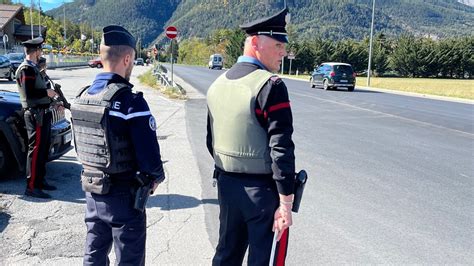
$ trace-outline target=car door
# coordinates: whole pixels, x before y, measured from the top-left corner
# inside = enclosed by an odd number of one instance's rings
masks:
[[[320,87],[318,86],[322,86],[324,73],[323,70],[325,65],[323,64],[319,66],[318,66],[313,73],[312,77],[314,85]]]
[[[10,64],[6,57],[2,56],[0,56],[0,78],[8,77],[10,70]]]

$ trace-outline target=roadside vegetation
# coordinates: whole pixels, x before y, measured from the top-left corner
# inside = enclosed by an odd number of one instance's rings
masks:
[[[179,99],[183,100],[187,98],[185,94],[181,92],[180,88],[162,85],[153,74],[151,70],[149,70],[143,74],[138,76],[139,82],[150,87],[158,90],[169,98],[174,99]]]
[[[371,79],[371,87],[400,91],[434,95],[441,96],[461,98],[474,100],[474,80],[448,79],[418,78],[391,78],[375,77]],[[367,85],[367,77],[357,77],[356,82],[356,86],[361,86],[363,87]]]
[[[390,90],[409,92],[449,97],[461,98],[465,99],[474,100],[474,80],[470,79],[446,79],[424,78],[401,78],[379,77],[371,77],[371,87],[376,88],[380,88]],[[356,87],[367,87],[367,77],[356,77]],[[305,74],[301,75],[283,75],[284,77],[300,79],[309,82],[310,75]]]

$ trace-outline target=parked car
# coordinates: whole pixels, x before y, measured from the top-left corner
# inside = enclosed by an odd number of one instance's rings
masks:
[[[142,58],[137,58],[135,61],[135,65],[139,65],[143,66],[144,64],[144,59]]]
[[[11,63],[7,57],[2,55],[0,55],[0,78],[4,78],[9,80],[10,81],[14,80],[15,78],[15,73],[13,70]]]
[[[332,88],[345,87],[350,91],[354,90],[356,79],[356,74],[350,64],[345,63],[331,62],[323,63],[314,69],[313,73],[311,74],[310,81],[311,88],[319,87],[327,90]]]
[[[214,68],[218,69],[222,69],[223,67],[223,59],[222,55],[218,54],[213,54],[212,56],[211,54],[208,64],[208,68],[210,69],[214,69]]]
[[[25,54],[23,53],[7,53],[9,54],[5,54],[5,55],[10,61],[12,65],[13,71],[15,73],[20,64],[24,61],[25,57]]]
[[[103,65],[102,64],[100,57],[94,59],[92,59],[88,61],[88,63],[89,67],[93,68],[97,67],[95,68],[102,68]]]
[[[19,93],[4,90],[0,90],[0,177],[5,177],[7,173],[12,170],[16,169],[22,172],[25,170],[27,153],[28,149],[27,134],[23,116]],[[53,116],[51,130],[51,139],[49,151],[49,161],[56,159],[63,155],[72,148],[71,144],[72,134],[70,122],[65,119],[64,111],[52,110]]]

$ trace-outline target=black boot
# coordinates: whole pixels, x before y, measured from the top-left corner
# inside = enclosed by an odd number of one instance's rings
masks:
[[[35,188],[36,189],[31,190],[27,188],[25,191],[25,195],[27,196],[31,196],[31,197],[47,199],[51,198],[52,197],[48,194],[39,189]]]
[[[42,189],[45,190],[52,191],[58,189],[53,185],[51,185],[44,180],[42,185]]]

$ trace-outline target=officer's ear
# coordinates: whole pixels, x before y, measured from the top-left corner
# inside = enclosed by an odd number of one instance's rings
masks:
[[[259,44],[260,40],[258,36],[259,35],[252,35],[254,36],[250,36],[250,42],[252,47],[256,52],[259,48]]]
[[[124,58],[124,62],[125,66],[128,66],[132,61],[133,63],[132,58],[133,57],[134,57],[132,53],[127,53]]]

